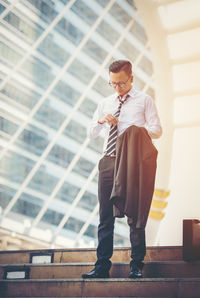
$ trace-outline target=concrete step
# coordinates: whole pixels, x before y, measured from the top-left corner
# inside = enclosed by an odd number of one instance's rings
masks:
[[[73,279],[45,280],[47,279],[37,280],[32,280],[0,281],[0,297],[116,297],[138,297],[176,297],[185,298],[200,297],[200,278],[158,278],[156,279],[146,278],[140,279],[97,279],[91,280]]]
[[[91,271],[94,265],[90,263],[67,263],[65,264],[49,264],[51,265],[43,264],[39,264],[13,265],[0,265],[0,279],[14,279],[18,278],[31,279],[51,279],[74,278],[81,278],[82,274],[86,273]],[[200,262],[189,263],[182,261],[158,261],[156,262],[146,262],[143,271],[144,277],[149,278],[171,278],[175,277],[179,278],[188,277],[194,278],[195,277],[200,277]],[[130,270],[129,263],[114,263],[110,271],[110,278],[127,278]]]
[[[26,251],[28,250],[10,251],[0,251],[0,264],[19,264],[32,263],[32,258],[42,254],[46,256],[47,262],[49,258],[52,263],[71,263],[96,262],[96,249],[50,249],[48,250],[32,250]],[[182,260],[182,246],[161,246],[157,247],[147,247],[147,253],[144,261],[153,261]],[[115,248],[113,253],[112,262],[130,262],[130,248],[125,248]]]

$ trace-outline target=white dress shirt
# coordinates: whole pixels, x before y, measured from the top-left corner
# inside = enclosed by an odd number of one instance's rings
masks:
[[[118,119],[119,121],[117,126],[118,130],[118,136],[122,134],[128,127],[133,125],[146,128],[151,138],[158,138],[161,136],[162,132],[160,121],[155,104],[152,98],[148,95],[140,91],[136,90],[133,87],[128,93],[130,96],[121,107],[121,111]],[[114,114],[117,110],[119,103],[118,94],[116,93],[104,99],[99,103],[93,117],[90,126],[88,130],[88,137],[93,138],[98,137],[103,129],[105,133],[104,152],[105,151],[107,143],[110,127],[109,123],[99,124],[98,120],[108,114]],[[123,96],[123,101],[126,95]]]

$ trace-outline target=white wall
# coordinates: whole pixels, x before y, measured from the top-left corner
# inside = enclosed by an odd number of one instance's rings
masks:
[[[148,36],[153,56],[155,74],[156,100],[164,131],[163,135],[158,143],[159,154],[156,187],[170,190],[170,195],[168,199],[168,205],[164,219],[156,224],[149,220],[147,228],[149,243],[153,244],[168,245],[182,245],[182,223],[183,219],[195,218],[200,219],[200,40],[199,36],[200,28],[200,1],[194,0],[174,1],[144,0],[135,0],[139,12],[144,21],[145,28]],[[154,235],[156,230],[157,236]]]

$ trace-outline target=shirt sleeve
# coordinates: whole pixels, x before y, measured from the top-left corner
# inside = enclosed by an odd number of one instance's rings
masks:
[[[146,99],[145,106],[145,110],[146,128],[151,138],[159,138],[162,134],[162,129],[156,106],[153,100],[150,96],[147,96]]]
[[[104,116],[103,109],[103,104],[104,103],[100,102],[95,112],[94,113],[92,120],[88,128],[87,132],[87,136],[90,138],[94,138],[98,137],[101,131],[101,130],[106,128],[107,123],[101,124],[98,123],[98,120]]]

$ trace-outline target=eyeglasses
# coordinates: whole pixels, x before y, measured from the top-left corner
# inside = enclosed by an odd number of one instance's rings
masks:
[[[126,82],[120,82],[116,83],[116,82],[109,81],[109,85],[113,87],[114,88],[118,87],[117,86],[121,88],[124,88],[130,78],[131,77],[129,77]]]

